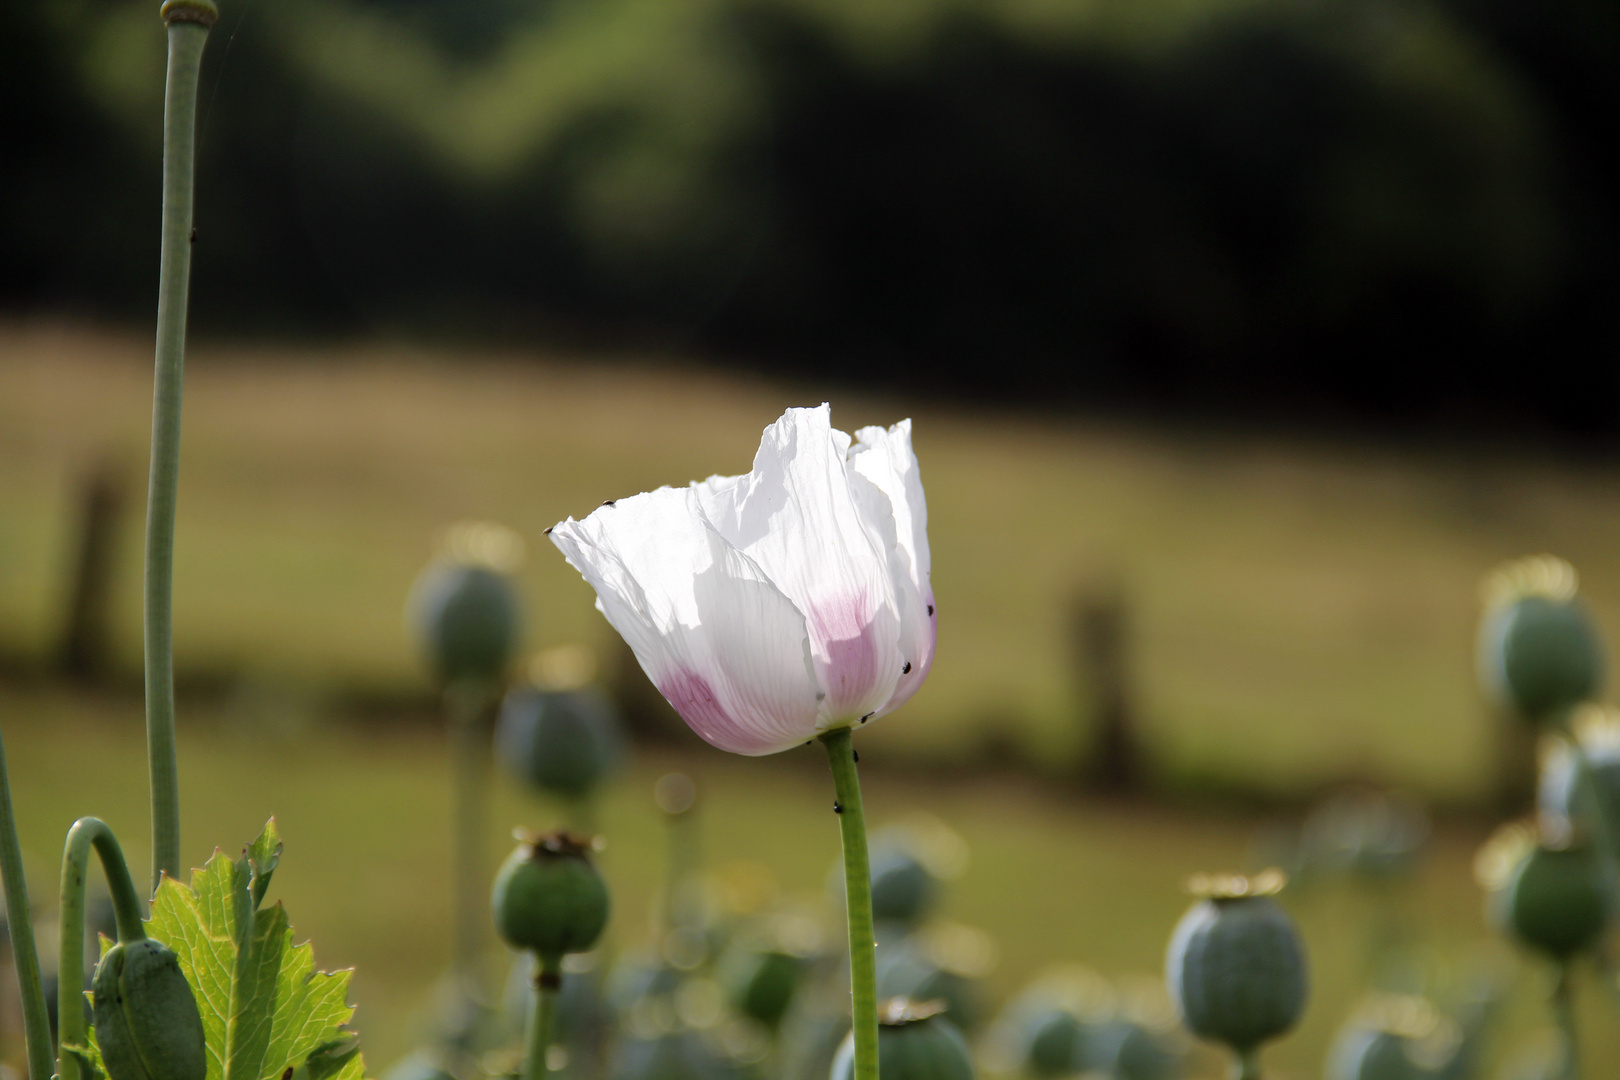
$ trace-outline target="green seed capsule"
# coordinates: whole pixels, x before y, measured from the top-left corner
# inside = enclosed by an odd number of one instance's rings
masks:
[[[1494,895],[1492,905],[1497,922],[1521,941],[1562,961],[1593,946],[1602,935],[1608,920],[1610,906],[1600,858],[1590,844],[1580,843],[1559,849],[1543,844],[1534,846],[1511,873],[1504,887]]]
[[[1162,1036],[1130,1020],[1117,1020],[1098,1025],[1087,1033],[1083,1061],[1087,1069],[1120,1080],[1170,1080],[1180,1072],[1179,1059]]]
[[[1593,697],[1601,686],[1604,660],[1598,634],[1584,607],[1576,600],[1528,594],[1490,611],[1480,629],[1480,673],[1487,690],[1525,718],[1540,722]]]
[[[872,898],[874,920],[913,924],[919,922],[933,906],[938,891],[936,879],[911,849],[899,844],[877,846],[871,856]]]
[[[954,1024],[971,1031],[983,1015],[978,992],[973,980],[956,971],[947,970],[936,963],[923,943],[913,934],[892,942],[884,942],[879,946],[876,968],[876,989],[880,998],[906,997],[912,1001],[938,1002]]]
[[[438,675],[447,682],[464,679],[493,680],[501,677],[516,647],[519,630],[519,606],[508,578],[484,566],[438,561],[428,567],[413,590],[412,610],[422,642]]]
[[[1178,1004],[1185,1024],[1195,1035],[1224,1043],[1242,1055],[1290,1029],[1302,1014],[1307,996],[1306,958],[1298,933],[1286,913],[1267,895],[1258,895],[1243,878],[1229,878],[1218,882],[1242,882],[1242,890],[1217,887],[1185,913],[1173,934],[1167,958],[1167,982],[1171,996]]]
[[[623,740],[614,706],[595,690],[543,692],[525,688],[509,692],[502,706],[496,731],[496,749],[501,762],[517,778],[540,789],[573,799],[588,795],[621,758]]]
[[[1039,1012],[1028,1020],[1024,1029],[1026,1049],[1024,1064],[1029,1073],[1044,1080],[1073,1074],[1082,1054],[1084,1043],[1084,1028],[1079,1018],[1066,1009],[1053,1008]]]
[[[878,1073],[882,1080],[973,1080],[972,1058],[963,1035],[938,1009],[937,1003],[914,1005],[906,998],[894,998],[883,1004],[879,1014]],[[841,1045],[830,1072],[830,1080],[854,1080],[854,1047],[852,1033]]]
[[[605,884],[588,858],[589,843],[562,833],[556,833],[521,843],[499,871],[493,889],[494,919],[500,935],[513,947],[533,951],[544,961],[558,962],[564,954],[587,951],[595,944],[606,924],[609,912],[609,897]]]
[[[1418,1068],[1409,1055],[1408,1040],[1399,1034],[1374,1029],[1352,1028],[1341,1035],[1330,1051],[1326,1073],[1329,1080],[1428,1080],[1428,1074]]]
[[[739,964],[732,983],[731,998],[737,1011],[773,1029],[781,1023],[803,978],[807,964],[802,958],[778,951],[763,951],[752,954]]]
[[[145,939],[114,945],[99,962],[93,978],[93,1020],[98,1043],[111,1080],[204,1080],[208,1071],[204,1033],[195,997],[173,952],[157,940]]]

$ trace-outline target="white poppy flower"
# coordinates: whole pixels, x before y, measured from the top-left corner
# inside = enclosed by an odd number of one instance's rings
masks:
[[[754,756],[782,751],[833,728],[859,726],[898,707],[918,690],[932,664],[936,628],[924,496],[907,420],[888,428],[866,427],[852,437],[831,427],[829,405],[791,409],[765,431],[751,471],[608,502],[580,522],[570,518],[547,531],[552,540],[598,593],[597,607],[628,642],[646,674],[697,734],[722,750]]]

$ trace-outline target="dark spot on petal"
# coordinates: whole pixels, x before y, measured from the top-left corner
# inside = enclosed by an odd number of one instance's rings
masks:
[[[934,605],[930,604],[927,607],[927,612],[929,616],[933,616],[935,611]]]
[[[904,665],[902,669],[902,675],[909,674],[912,669],[912,664],[908,660]]]

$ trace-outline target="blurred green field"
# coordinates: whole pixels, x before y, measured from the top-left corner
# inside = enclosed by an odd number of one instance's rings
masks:
[[[1144,735],[1166,776],[1217,777],[1288,793],[1347,776],[1374,777],[1448,799],[1480,796],[1492,781],[1497,734],[1473,684],[1471,656],[1478,579],[1500,559],[1547,550],[1572,559],[1602,624],[1620,617],[1620,474],[1533,454],[1383,449],[1365,442],[1168,431],[1122,423],[976,411],[821,386],[724,377],[655,357],[566,363],[521,355],[464,355],[388,346],[249,348],[200,343],[189,363],[176,561],[176,660],[182,669],[237,672],[243,684],[316,699],[331,689],[426,690],[401,614],[408,589],[444,524],[467,516],[507,522],[530,542],[521,581],[530,616],[527,646],[611,642],[586,586],[540,534],[547,525],[613,497],[749,466],[760,429],[789,405],[833,400],[835,422],[846,428],[912,416],[927,490],[941,631],[935,673],[911,706],[869,733],[871,743],[920,760],[968,761],[987,738],[1012,740],[1045,769],[1060,773],[1082,752],[1088,724],[1070,630],[1076,595],[1098,581],[1117,582],[1129,602],[1131,669]],[[138,670],[140,540],[152,369],[145,336],[27,323],[0,326],[0,649],[43,662],[60,631],[80,478],[98,459],[116,460],[131,482],[115,599],[119,664]]]
[[[199,864],[215,843],[234,851],[274,813],[288,846],[272,895],[286,902],[299,938],[312,938],[322,967],[355,966],[354,997],[371,1067],[379,1071],[414,1044],[434,980],[448,960],[450,766],[439,734],[414,724],[389,732],[334,723],[292,736],[225,708],[185,718],[181,748],[185,860]],[[1192,871],[1243,866],[1263,820],[1247,816],[1182,816],[1155,808],[1054,799],[1006,777],[922,783],[883,770],[886,753],[870,750],[863,760],[870,819],[877,827],[923,810],[961,832],[972,852],[967,871],[947,891],[942,915],[989,931],[1001,957],[987,984],[997,1001],[1056,963],[1086,962],[1107,975],[1157,974],[1170,929],[1188,902],[1178,885]],[[764,868],[784,892],[825,908],[826,875],[839,850],[828,779],[818,748],[753,762],[697,747],[689,753],[642,753],[607,794],[599,823],[610,844],[601,860],[616,896],[610,947],[634,947],[646,939],[650,899],[663,871],[662,828],[650,800],[652,780],[670,768],[684,769],[700,781],[703,846],[710,866],[749,863]],[[62,838],[74,817],[95,812],[115,827],[139,873],[148,863],[142,726],[136,705],[56,691],[0,691],[0,709],[30,879],[38,895],[48,895]],[[1276,1080],[1318,1074],[1328,1041],[1362,992],[1378,907],[1364,892],[1316,891],[1286,897],[1305,934],[1312,964],[1312,1000],[1303,1026],[1268,1054]],[[1487,935],[1469,865],[1484,826],[1442,826],[1420,875],[1393,902],[1428,949],[1425,963],[1435,972],[1454,971],[1470,945]],[[496,785],[488,838],[491,863],[506,850],[511,825],[554,826],[557,812],[503,782]],[[1603,993],[1585,976],[1580,986],[1592,1076],[1620,1060],[1620,1039]],[[1528,964],[1508,1013],[1510,1033],[1492,1055],[1522,1043],[1544,1019],[1538,970]],[[1219,1076],[1218,1057],[1200,1058],[1194,1076]]]

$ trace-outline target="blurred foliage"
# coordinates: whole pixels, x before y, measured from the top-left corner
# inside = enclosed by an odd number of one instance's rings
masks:
[[[996,387],[1007,395],[1255,404],[1309,395],[1382,412],[1517,412],[1576,426],[1607,425],[1598,405],[1614,376],[1589,371],[1615,344],[1601,305],[1617,283],[1613,170],[1599,151],[1615,131],[1620,15],[1602,0],[1096,0],[919,0],[873,5],[844,0],[497,0],[473,6],[430,0],[247,1],[228,6],[205,72],[195,314],[211,328],[379,329],[421,334],[649,343],[832,367],[855,376],[984,392],[983,356],[998,358]],[[121,0],[59,0],[0,12],[0,109],[9,161],[0,174],[0,303],[146,315],[156,254],[162,31],[151,4]],[[1527,355],[1569,377],[1531,378]]]

